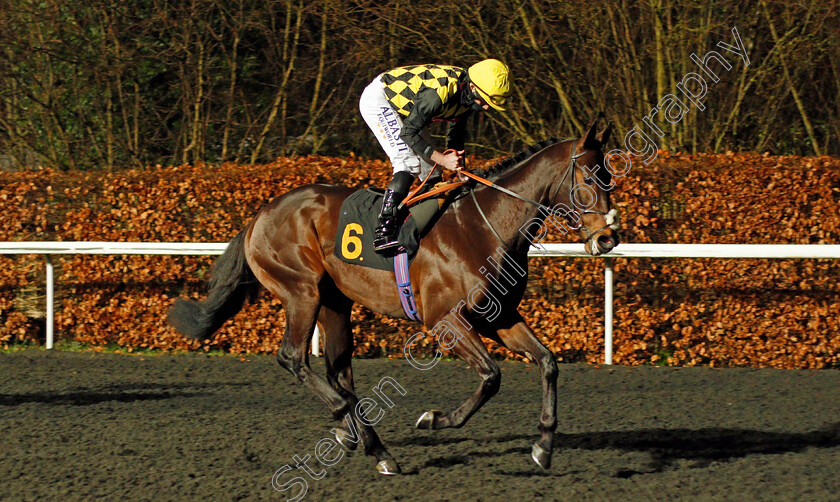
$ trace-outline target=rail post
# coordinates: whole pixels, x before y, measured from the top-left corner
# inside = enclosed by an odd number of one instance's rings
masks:
[[[50,255],[46,255],[46,327],[46,349],[52,349],[54,344],[54,268]]]
[[[317,322],[315,325],[311,342],[311,355],[316,357],[320,357],[320,331]]]
[[[612,365],[613,339],[613,281],[612,258],[604,258],[605,268],[605,291],[604,295],[605,301],[605,316],[604,320],[605,334],[605,364]]]

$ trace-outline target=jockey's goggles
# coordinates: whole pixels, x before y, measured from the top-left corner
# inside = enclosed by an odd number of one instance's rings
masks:
[[[486,103],[490,104],[494,108],[501,111],[505,110],[505,106],[507,99],[507,95],[497,94],[491,94],[493,95],[487,93],[473,81],[472,83],[475,87],[478,92],[477,93],[480,99]]]

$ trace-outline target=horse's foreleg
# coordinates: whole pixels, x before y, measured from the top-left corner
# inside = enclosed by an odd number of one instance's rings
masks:
[[[546,469],[550,467],[552,452],[552,442],[557,423],[556,418],[556,390],[558,370],[554,354],[541,344],[534,334],[521,317],[517,315],[518,322],[513,323],[511,327],[497,329],[496,334],[503,344],[511,350],[521,355],[525,355],[537,362],[541,371],[543,393],[542,398],[542,409],[539,426],[541,437],[539,441],[532,446],[532,458],[537,464]]]
[[[418,420],[415,426],[419,429],[437,429],[463,426],[471,416],[493,396],[498,392],[501,380],[501,373],[497,364],[492,359],[476,331],[472,329],[466,331],[459,321],[453,319],[452,323],[460,328],[462,336],[456,341],[452,351],[475,369],[481,378],[481,382],[476,392],[455,410],[445,413],[435,410],[425,412]]]

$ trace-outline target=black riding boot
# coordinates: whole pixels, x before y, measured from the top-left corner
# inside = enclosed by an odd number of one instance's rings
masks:
[[[388,187],[384,195],[383,204],[379,216],[379,226],[375,229],[373,242],[374,250],[378,253],[385,253],[399,246],[398,237],[400,222],[398,211],[398,207],[407,194],[414,179],[410,173],[406,172],[400,172],[395,174]]]

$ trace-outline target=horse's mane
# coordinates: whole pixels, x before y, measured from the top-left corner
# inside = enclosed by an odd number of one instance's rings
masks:
[[[500,161],[486,169],[473,171],[473,173],[489,180],[494,181],[511,171],[513,166],[517,166],[543,149],[560,141],[556,138],[553,137],[543,140],[533,145],[529,146],[522,151]]]

